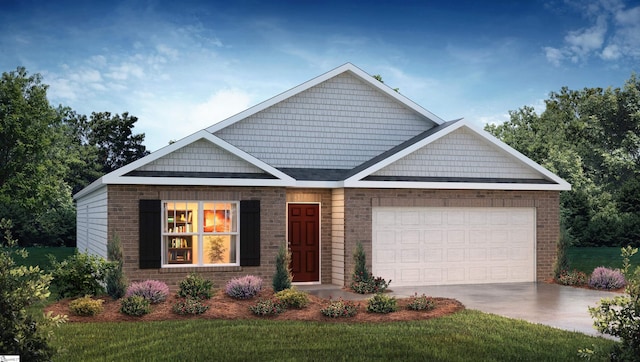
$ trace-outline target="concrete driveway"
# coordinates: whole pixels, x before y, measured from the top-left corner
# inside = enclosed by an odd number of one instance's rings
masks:
[[[390,287],[392,296],[401,297],[409,297],[416,293],[436,297],[443,297],[456,299],[463,303],[467,309],[474,309],[484,312],[546,325],[569,331],[576,331],[595,336],[611,337],[599,333],[593,327],[593,321],[588,311],[588,306],[595,306],[601,298],[615,296],[615,293],[563,286],[545,283],[503,283],[497,284],[462,285],[413,287]],[[298,288],[325,298],[329,297],[356,300],[366,299],[370,297],[344,291],[336,286],[318,285],[314,286],[298,286]]]

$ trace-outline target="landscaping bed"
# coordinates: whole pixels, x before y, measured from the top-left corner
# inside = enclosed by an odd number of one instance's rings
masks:
[[[273,297],[273,291],[269,288],[264,288],[259,295],[251,299],[243,300],[234,299],[225,294],[224,290],[219,290],[214,293],[211,299],[203,300],[203,304],[211,307],[201,315],[178,315],[172,311],[172,306],[180,299],[174,294],[168,297],[166,301],[153,305],[151,313],[138,317],[126,315],[120,312],[120,300],[114,300],[108,296],[96,297],[103,300],[104,311],[95,316],[78,316],[70,314],[69,305],[72,299],[64,299],[56,302],[46,307],[44,312],[52,312],[53,314],[68,315],[68,322],[117,322],[204,319],[216,319],[227,320],[250,319],[286,320],[307,321],[342,322],[379,322],[421,320],[435,318],[454,313],[464,309],[464,305],[455,299],[443,298],[433,298],[436,308],[426,311],[416,311],[405,308],[410,298],[398,298],[399,310],[388,314],[372,313],[366,311],[367,300],[354,301],[358,311],[355,316],[347,318],[330,318],[322,315],[320,310],[329,305],[330,300],[309,295],[309,303],[304,309],[295,309],[291,308],[276,316],[261,317],[254,314],[250,311],[249,307],[261,299],[267,299]]]

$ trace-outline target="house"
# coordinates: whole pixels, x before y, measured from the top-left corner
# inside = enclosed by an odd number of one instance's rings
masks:
[[[380,82],[357,67],[348,63],[212,126],[191,135],[104,176],[75,195],[77,203],[77,245],[80,250],[106,257],[106,244],[110,237],[119,236],[124,248],[124,270],[129,280],[160,279],[175,287],[189,272],[196,272],[220,285],[230,278],[250,274],[270,280],[274,272],[277,248],[286,241],[291,252],[294,282],[348,285],[353,267],[353,252],[358,241],[363,244],[371,270],[396,286],[537,281],[551,277],[559,234],[559,192],[571,189],[568,183],[466,120],[446,122]]]

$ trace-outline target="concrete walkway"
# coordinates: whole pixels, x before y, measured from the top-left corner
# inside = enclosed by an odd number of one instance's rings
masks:
[[[594,336],[611,337],[599,333],[593,327],[593,321],[588,311],[589,306],[595,306],[603,297],[614,297],[616,293],[563,286],[545,283],[505,283],[498,284],[464,285],[413,287],[391,287],[391,294],[397,297],[408,297],[415,294],[457,299],[465,305],[467,309],[473,309],[506,317],[525,320],[534,323],[542,324],[569,331],[576,331]],[[337,286],[331,285],[307,285],[296,287],[319,297],[325,298],[357,300],[369,299],[370,295],[362,295],[346,291]]]

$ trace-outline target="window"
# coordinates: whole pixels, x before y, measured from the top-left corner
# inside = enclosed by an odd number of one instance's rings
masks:
[[[238,214],[239,203],[234,201],[165,201],[162,203],[163,223],[162,241],[163,255],[162,266],[168,266],[195,265],[199,266],[222,265],[239,265],[239,249]]]

